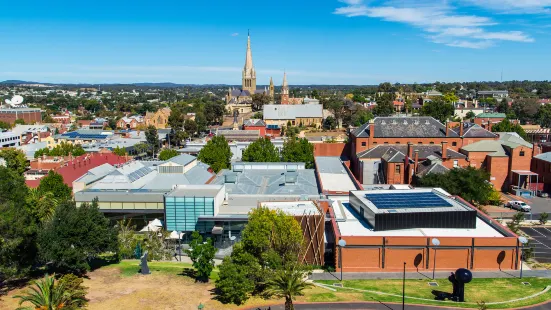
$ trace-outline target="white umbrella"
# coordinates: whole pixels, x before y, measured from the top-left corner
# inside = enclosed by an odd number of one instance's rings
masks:
[[[179,233],[176,231],[172,231],[169,236],[169,239],[176,239],[174,240],[182,239],[184,235],[184,233]]]
[[[155,232],[159,231],[161,227],[155,226],[150,223],[151,224],[149,224],[140,230],[140,232]]]
[[[154,219],[154,220],[150,222],[150,225],[157,226],[157,227],[161,227],[163,226],[162,222],[158,219]]]

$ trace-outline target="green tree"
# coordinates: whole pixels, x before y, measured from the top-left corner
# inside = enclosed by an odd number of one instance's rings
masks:
[[[428,102],[424,104],[421,110],[421,115],[430,116],[436,119],[442,123],[445,123],[450,117],[454,115],[454,108],[452,104],[447,103],[441,99],[435,99],[434,101]]]
[[[204,132],[207,130],[207,126],[208,124],[205,116],[204,113],[200,112],[197,112],[195,117],[195,121],[197,125],[197,131],[200,132]]]
[[[331,130],[335,129],[337,124],[335,118],[333,116],[329,116],[325,119],[324,124],[324,128]]]
[[[210,102],[204,105],[204,112],[206,119],[209,124],[216,123],[222,123],[223,118],[224,114],[224,107],[220,104]]]
[[[0,158],[3,158],[5,160],[7,168],[11,169],[17,173],[22,175],[26,171],[29,166],[25,153],[20,150],[9,148],[5,149],[0,149]]]
[[[443,101],[446,103],[452,104],[458,101],[460,99],[452,92],[447,92],[449,93],[445,93],[442,97]]]
[[[33,306],[17,308],[22,310],[45,309],[43,310],[71,309],[77,309],[77,306],[86,302],[81,298],[82,292],[72,292],[68,289],[67,284],[61,281],[55,282],[55,275],[53,276],[46,275],[43,279],[34,282],[34,286],[28,289],[24,295],[16,295],[12,298],[18,298],[20,307],[24,303],[29,303]]]
[[[358,127],[370,121],[374,117],[372,113],[368,110],[363,108],[359,108],[351,115],[350,122],[351,125]]]
[[[260,111],[262,110],[264,105],[269,104],[271,99],[269,95],[267,94],[261,93],[263,94],[253,94],[251,97],[252,101],[252,105],[253,111]]]
[[[11,125],[7,123],[0,121],[0,130],[7,130],[11,128]]]
[[[213,170],[217,173],[222,169],[226,169],[230,167],[230,162],[232,155],[232,153],[227,141],[224,136],[216,136],[207,142],[207,143],[201,150],[198,155],[198,159],[204,163],[210,165]]]
[[[74,201],[63,202],[56,208],[53,219],[45,224],[38,234],[38,244],[40,257],[43,263],[48,263],[48,267],[61,273],[84,274],[90,267],[90,262],[101,254],[110,251],[116,253],[119,248],[116,229],[109,224],[109,220],[102,214],[98,207],[97,200],[93,200],[92,204],[83,203],[78,209]]]
[[[545,225],[546,224],[548,220],[549,214],[545,212],[544,212],[540,214],[540,218],[539,221],[541,225]]]
[[[16,119],[14,122],[15,125],[24,125],[26,124],[24,120],[22,119]]]
[[[187,134],[183,131],[184,117],[183,108],[179,105],[173,105],[171,109],[171,113],[168,119],[168,125],[170,126],[171,130],[170,136],[171,142],[179,146],[181,145],[181,142],[187,138]]]
[[[282,161],[287,162],[304,162],[307,169],[312,169],[314,166],[314,158],[313,151],[314,147],[309,142],[306,138],[299,139],[291,138],[284,142],[283,147],[281,153]]]
[[[136,232],[135,234],[136,226],[131,224],[131,219],[124,219],[117,222],[118,234],[118,240],[119,248],[118,252],[121,259],[129,259],[134,258],[134,251],[137,245]]]
[[[392,93],[385,93],[376,98],[376,102],[377,104],[373,111],[376,116],[390,116],[394,114],[395,110],[393,102],[395,97],[396,96]]]
[[[217,292],[219,290],[219,297],[221,302],[226,303],[232,303],[240,305],[246,302],[255,288],[255,279],[254,274],[259,272],[261,268],[256,259],[249,253],[244,252],[239,245],[239,249],[234,246],[234,251],[231,256],[225,257],[222,264],[219,267],[219,278],[215,283]]]
[[[467,111],[465,118],[470,120],[474,119],[476,115],[475,114],[473,111],[469,111],[468,113]]]
[[[72,296],[71,301],[66,303],[63,309],[74,310],[87,308],[86,307],[89,301],[86,297],[87,292],[88,288],[83,285],[83,279],[73,274],[64,274],[59,280],[59,285],[63,286],[66,292],[67,293]]]
[[[179,155],[177,151],[173,149],[163,149],[159,154],[158,159],[159,157],[159,160],[165,161],[173,157],[175,157]]]
[[[186,120],[184,124],[184,128],[188,135],[191,136],[195,136],[196,132],[197,132],[198,126],[196,122],[194,120],[190,119],[188,120]]]
[[[53,198],[60,202],[71,200],[72,196],[72,191],[70,187],[65,184],[62,176],[53,170],[48,173],[48,175],[40,179],[40,183],[38,187],[38,191],[43,195],[49,192],[53,194]]]
[[[334,118],[335,118],[337,124],[335,125],[338,127],[343,118],[345,110],[344,102],[342,98],[335,96],[331,96],[328,100],[326,104],[326,108],[332,113]]]
[[[118,146],[116,148],[111,151],[116,155],[121,156],[125,156],[127,153],[125,148],[123,146],[122,148]]]
[[[518,234],[520,231],[520,224],[524,219],[524,213],[522,212],[518,212],[514,214],[512,219],[511,221],[507,223],[507,226],[510,230],[516,234]]]
[[[211,238],[209,238],[203,243],[203,237],[196,230],[192,234],[192,239],[190,243],[190,249],[185,251],[192,261],[197,274],[196,278],[198,281],[207,282],[211,273],[214,268],[214,258],[216,253],[216,249],[214,246]]]
[[[527,135],[526,133],[520,124],[513,124],[510,120],[506,118],[497,124],[493,125],[491,131],[494,132],[515,132],[524,139],[527,139]]]
[[[259,112],[261,111],[257,112],[253,115],[253,117],[251,118],[256,119],[263,119],[263,112]]]
[[[35,214],[35,217],[39,219],[42,223],[50,220],[53,216],[55,209],[59,202],[55,196],[53,192],[43,192],[36,188],[29,188],[27,197],[27,204],[30,206],[34,206],[32,209]]]
[[[33,206],[25,203],[28,195],[24,177],[7,168],[0,166],[0,282],[9,279],[27,276],[35,263],[37,250],[36,245],[36,237],[38,230],[38,221],[34,215]]]
[[[253,142],[243,151],[242,156],[242,161],[249,162],[276,162],[280,161],[279,153],[277,149],[273,144],[269,138],[263,137]]]
[[[536,118],[541,127],[546,128],[551,128],[551,104],[544,104],[546,105],[541,105],[537,113]]]
[[[77,157],[85,154],[85,151],[80,144],[74,144],[63,142],[51,149],[47,148],[43,148],[36,151],[34,155],[35,159],[44,155],[47,156],[67,156],[71,155]]]
[[[493,185],[489,182],[490,176],[488,172],[482,169],[477,169],[473,167],[468,167],[466,168],[455,168],[443,174],[429,174],[420,179],[420,186],[427,187],[440,187],[444,189],[452,195],[457,195],[471,203],[478,204],[485,204],[491,199],[493,191]]]
[[[304,296],[304,290],[312,286],[313,285],[305,281],[305,277],[306,273],[305,270],[296,264],[291,264],[284,268],[276,271],[274,276],[267,282],[268,294],[285,299],[285,310],[294,310],[293,300],[297,296]]]
[[[149,127],[148,125],[146,132],[145,132],[147,144],[149,145],[152,150],[153,154],[155,154],[160,147],[160,143],[157,130],[154,126],[150,125]]]

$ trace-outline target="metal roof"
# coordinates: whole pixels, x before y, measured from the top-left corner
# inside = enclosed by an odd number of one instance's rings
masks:
[[[264,120],[294,120],[297,118],[323,118],[323,106],[320,104],[309,104],[307,105],[263,105],[263,116]]]

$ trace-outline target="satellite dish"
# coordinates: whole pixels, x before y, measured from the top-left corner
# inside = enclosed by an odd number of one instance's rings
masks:
[[[526,244],[528,241],[529,240],[525,237],[524,236],[520,236],[518,239],[521,244]]]
[[[22,96],[18,95],[14,95],[11,99],[6,99],[5,102],[10,105],[13,106],[17,106],[23,103],[24,98]]]

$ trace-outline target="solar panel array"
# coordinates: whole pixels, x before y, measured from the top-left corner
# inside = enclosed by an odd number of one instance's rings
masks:
[[[386,209],[427,208],[448,207],[452,207],[452,205],[436,194],[431,192],[427,192],[425,193],[379,193],[365,194],[365,197],[369,200],[379,209]]]
[[[108,137],[107,135],[99,134],[83,134],[76,132],[70,132],[62,134],[62,136],[72,138],[93,139],[104,139]]]
[[[128,177],[129,178],[131,182],[133,182],[148,174],[152,172],[152,170],[147,167],[143,167],[129,174]]]

